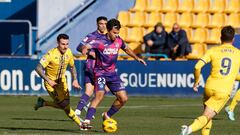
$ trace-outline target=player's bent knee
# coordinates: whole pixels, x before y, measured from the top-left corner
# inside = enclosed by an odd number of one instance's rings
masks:
[[[121,104],[124,105],[128,100],[128,96],[123,96],[125,97],[121,97],[120,100]]]
[[[209,119],[207,120],[210,120],[218,113],[214,111],[214,109],[209,108],[211,107],[206,106],[204,111],[203,114],[204,115]]]
[[[69,105],[70,104],[69,100],[64,100],[61,102],[57,104],[63,109]]]
[[[212,119],[216,114],[215,112],[213,113],[204,113],[204,116],[206,116],[208,120],[208,121]]]

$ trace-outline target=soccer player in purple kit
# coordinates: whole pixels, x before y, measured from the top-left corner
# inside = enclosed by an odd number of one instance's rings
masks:
[[[85,92],[80,98],[80,100],[75,111],[75,113],[79,118],[81,114],[81,112],[85,106],[85,108],[86,112],[87,110],[86,104],[88,103],[88,102],[94,91],[94,87],[93,72],[93,68],[95,64],[95,59],[90,56],[88,56],[86,61],[85,70],[84,68],[85,77],[84,75],[85,87]],[[80,43],[77,48],[78,51],[83,53],[84,55],[85,53],[83,49],[82,51],[83,46],[87,44],[93,40],[101,39],[101,38],[105,36],[106,27],[107,19],[105,16],[101,16],[96,19],[97,24],[97,30],[87,35]]]
[[[91,103],[91,104],[86,115],[85,121],[83,123],[81,127],[81,129],[86,130],[93,128],[90,124],[92,117],[96,113],[96,109],[97,107],[103,99],[105,94],[105,85],[109,88],[112,93],[117,97],[108,111],[103,113],[103,118],[104,120],[109,118],[119,111],[120,108],[124,106],[128,99],[127,93],[123,84],[119,76],[117,75],[116,70],[116,65],[118,54],[119,49],[120,49],[124,50],[127,54],[146,66],[146,62],[134,54],[134,53],[130,48],[126,46],[124,42],[119,36],[119,31],[121,27],[120,23],[117,19],[112,19],[107,22],[107,29],[108,33],[104,36],[106,37],[96,40],[92,40],[89,44],[90,45],[84,45],[83,50],[88,50],[88,54],[93,55],[91,56],[95,57],[96,61],[94,69],[95,93],[95,97]]]

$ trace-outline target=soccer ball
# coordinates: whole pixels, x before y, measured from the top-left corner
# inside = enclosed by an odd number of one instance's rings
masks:
[[[112,118],[104,120],[102,125],[103,131],[109,133],[113,133],[117,131],[117,122],[113,119]]]

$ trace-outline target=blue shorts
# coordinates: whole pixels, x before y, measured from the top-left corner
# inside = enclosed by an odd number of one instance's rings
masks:
[[[113,94],[116,92],[120,91],[125,90],[125,87],[123,83],[118,75],[110,76],[106,76],[102,75],[104,76],[95,76],[95,90],[98,91],[104,91],[105,89],[105,85],[107,85],[107,86]]]

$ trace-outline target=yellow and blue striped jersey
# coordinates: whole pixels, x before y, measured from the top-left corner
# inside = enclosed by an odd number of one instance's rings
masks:
[[[49,79],[54,80],[60,79],[65,80],[65,72],[68,65],[69,64],[70,66],[74,66],[74,58],[72,53],[70,49],[66,49],[68,50],[63,54],[62,55],[58,49],[59,48],[54,48],[50,50],[41,58],[40,63],[45,69],[45,73]]]

